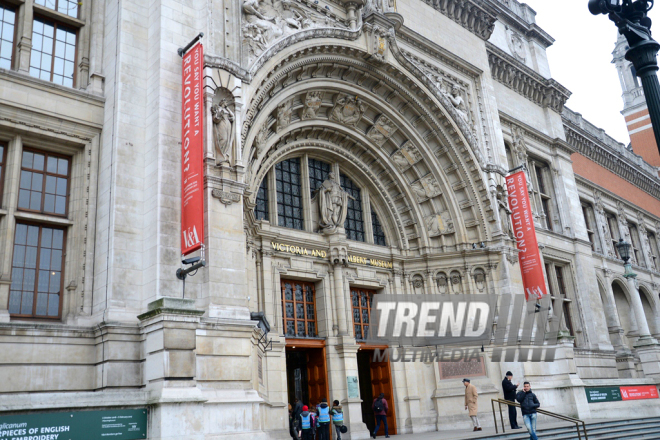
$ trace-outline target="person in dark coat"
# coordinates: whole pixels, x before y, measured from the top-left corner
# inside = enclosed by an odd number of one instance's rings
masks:
[[[375,439],[378,431],[380,427],[381,421],[384,425],[385,433],[385,437],[389,439],[387,419],[388,404],[386,399],[384,393],[380,393],[378,397],[373,400],[372,407],[374,413],[376,421],[376,426],[372,436]]]
[[[512,382],[513,374],[509,371],[506,372],[506,377],[503,379],[502,384],[504,399],[515,403],[516,397],[516,390],[520,383],[514,384]],[[517,423],[517,414],[516,407],[510,404],[508,407],[510,424],[512,429],[521,429]]]
[[[294,432],[299,432],[300,416],[303,410],[303,406],[301,400],[300,402],[298,398],[295,398],[293,408],[292,406],[291,416],[293,423]]]
[[[536,432],[537,409],[541,406],[535,394],[531,390],[531,386],[529,382],[524,382],[524,386],[523,391],[519,391],[516,396],[516,400],[520,403],[524,422],[530,434],[530,440],[538,440]]]

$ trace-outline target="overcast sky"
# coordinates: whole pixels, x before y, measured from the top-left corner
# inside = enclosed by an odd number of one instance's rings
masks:
[[[537,12],[537,24],[552,36],[556,41],[548,50],[549,63],[553,78],[569,89],[573,94],[566,104],[570,109],[580,113],[588,120],[597,126],[606,130],[609,135],[626,145],[630,142],[625,123],[620,112],[623,108],[622,92],[617,73],[612,61],[612,53],[618,32],[615,26],[605,15],[593,16],[588,11],[588,0],[526,0],[527,4]],[[660,25],[660,4],[648,15]]]

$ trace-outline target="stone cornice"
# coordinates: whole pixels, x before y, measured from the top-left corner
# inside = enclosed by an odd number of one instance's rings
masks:
[[[562,151],[567,154],[570,155],[576,152],[572,145],[571,145],[562,139],[558,138],[552,138],[519,120],[503,112],[499,112],[500,119],[503,124],[511,126],[511,127],[516,126],[523,131],[524,134],[527,139],[532,139],[541,144],[555,148]]]
[[[541,106],[550,108],[558,113],[561,113],[567,100],[571,96],[571,92],[566,88],[553,79],[548,79],[539,74],[532,69],[522,64],[514,58],[492,44],[487,42],[487,48],[489,63],[491,70],[491,74],[494,79],[515,91],[529,100]]]
[[[484,40],[488,40],[493,32],[497,17],[498,9],[492,6],[491,1],[477,0],[421,0]]]
[[[528,38],[536,41],[546,48],[552,45],[555,40],[546,32],[537,25],[535,21],[535,13],[528,5],[519,3],[517,0],[489,0],[499,12],[498,19],[503,22],[512,27],[518,32]]]
[[[618,143],[604,134],[598,137],[588,129],[594,127],[582,119],[580,115],[566,109],[562,115],[567,142],[579,153],[601,166],[609,170],[656,198],[660,200],[660,179],[652,166],[644,162],[642,158],[627,150],[623,145]],[[588,124],[585,130],[585,123]]]

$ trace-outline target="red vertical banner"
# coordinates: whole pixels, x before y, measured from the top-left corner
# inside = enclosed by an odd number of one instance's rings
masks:
[[[181,228],[182,235],[181,244],[181,252],[183,256],[202,248],[204,238],[203,145],[203,46],[199,42],[183,55],[182,68],[182,180],[181,195],[182,199]]]
[[[533,220],[533,215],[528,192],[526,178],[523,170],[506,177],[509,205],[511,212],[513,230],[519,252],[519,260],[526,300],[537,299],[547,294],[545,281],[538,243]]]

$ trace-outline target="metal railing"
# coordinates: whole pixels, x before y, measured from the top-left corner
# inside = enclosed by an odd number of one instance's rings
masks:
[[[568,422],[575,423],[578,436],[578,440],[582,440],[582,434],[584,435],[584,440],[588,440],[588,437],[585,422],[582,420],[540,409],[536,409],[537,413],[560,419]],[[520,408],[521,406],[519,403],[501,399],[491,399],[491,403],[493,411],[496,433],[499,433],[494,403],[498,402],[503,433],[505,433],[504,420],[502,410],[502,404]],[[582,430],[581,434],[580,423]]]

